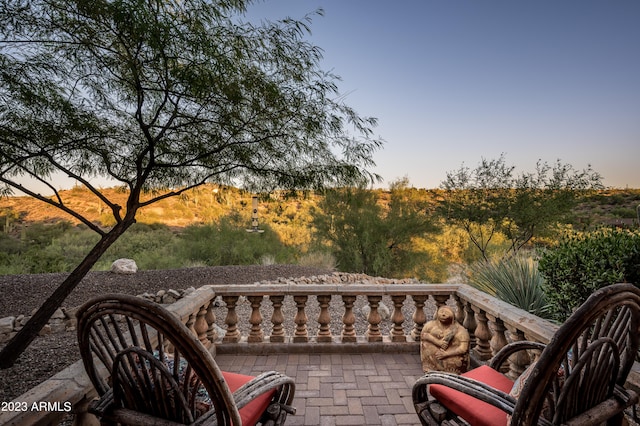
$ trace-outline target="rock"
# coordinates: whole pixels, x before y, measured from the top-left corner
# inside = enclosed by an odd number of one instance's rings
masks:
[[[43,336],[51,334],[52,330],[50,325],[48,324],[46,324],[40,331],[38,334],[38,335]]]
[[[116,259],[111,266],[111,272],[119,274],[135,274],[138,269],[136,262],[132,259],[128,259],[124,258],[122,259]]]
[[[170,304],[175,303],[177,299],[171,294],[167,292],[162,298],[161,304]]]
[[[62,308],[64,313],[65,319],[71,319],[75,320],[76,318],[76,314],[79,308],[79,305],[78,307],[68,308]]]
[[[154,300],[155,298],[156,297],[148,292],[146,292],[137,296],[147,300]]]
[[[51,333],[56,333],[63,332],[67,329],[65,322],[61,321],[62,322],[53,322],[53,321],[49,324]]]
[[[77,322],[76,314],[79,307],[76,307],[72,308],[63,308],[63,311],[65,315],[65,318],[64,323],[67,330],[73,330],[76,328]]]
[[[182,297],[182,296],[180,292],[173,289],[169,289],[167,292],[168,295],[173,297],[174,299],[178,299]]]
[[[218,338],[222,338],[225,336],[226,332],[227,331],[216,324],[214,324],[214,326],[215,332]]]
[[[54,320],[63,320],[65,317],[65,315],[61,308],[59,308],[52,314],[51,319]]]
[[[14,325],[16,317],[11,316],[3,318],[0,318],[0,334],[8,334],[14,331]]]
[[[388,307],[382,302],[380,302],[378,306],[378,312],[383,320],[386,320],[390,318],[390,311]],[[361,311],[365,317],[366,318],[368,318],[371,309],[369,305],[364,305],[366,306],[363,306]]]

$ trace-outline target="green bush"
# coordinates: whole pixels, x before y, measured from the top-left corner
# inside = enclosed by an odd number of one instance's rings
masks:
[[[637,213],[635,209],[622,207],[618,207],[611,210],[611,214],[617,217],[621,218],[634,219],[637,217]]]
[[[261,225],[262,233],[246,232],[246,221],[241,221],[232,216],[225,216],[217,223],[206,225],[195,225],[187,227],[181,235],[178,245],[179,256],[190,264],[202,264],[211,266],[222,265],[261,264],[265,258],[270,258],[276,263],[291,263],[293,258],[292,250],[283,245],[275,232],[265,225]]]
[[[477,262],[471,268],[470,284],[475,287],[512,305],[544,318],[550,318],[550,308],[543,289],[543,276],[539,273],[537,263],[533,258],[517,255],[508,259]]]
[[[7,236],[0,237],[0,250],[3,254],[0,258],[0,273],[6,274],[50,273],[55,272],[69,272],[84,258],[86,254],[95,243],[97,238],[93,232],[82,226],[74,226],[68,222],[59,222],[54,224],[34,223],[24,227],[20,239]]]
[[[565,236],[556,247],[543,252],[538,266],[545,279],[544,288],[557,320],[563,321],[596,290],[602,287],[619,282],[629,282],[640,286],[640,232],[613,228],[604,228],[585,234],[575,233]]]
[[[94,269],[108,270],[115,259],[128,258],[134,259],[139,269],[144,270],[177,268],[182,266],[182,259],[175,257],[175,250],[177,243],[176,235],[168,226],[160,224],[151,224],[136,223],[112,245],[97,263]]]

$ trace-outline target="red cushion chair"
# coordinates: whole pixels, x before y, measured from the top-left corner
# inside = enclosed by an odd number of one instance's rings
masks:
[[[239,410],[239,412],[243,425],[255,425],[266,410],[277,390],[273,389],[263,394],[258,396]],[[237,374],[223,371],[222,374],[226,381],[229,388],[232,393],[248,383],[256,377]]]
[[[413,389],[414,407],[423,425],[446,424],[496,425],[545,425],[568,424],[586,426],[603,424],[614,425],[622,424],[624,410],[638,402],[638,396],[633,390],[624,388],[627,377],[634,363],[640,344],[640,289],[630,284],[615,284],[596,291],[561,325],[547,345],[535,342],[514,342],[505,346],[491,360],[488,366],[483,366],[461,375],[431,371],[415,382]],[[540,358],[525,371],[527,376],[514,385],[499,372],[511,356],[519,350],[541,350]]]
[[[111,294],[92,299],[77,311],[79,348],[86,371],[100,397],[90,405],[89,411],[99,417],[101,422],[111,424],[179,424],[253,425],[266,419],[277,425],[284,423],[288,414],[296,412],[291,405],[296,387],[292,379],[278,372],[270,371],[255,377],[220,371],[212,355],[179,319],[160,305],[140,298],[119,294]]]
[[[445,407],[463,418],[473,426],[503,426],[507,424],[507,413],[496,407],[457,390],[441,385],[434,384],[430,386],[429,391],[433,397],[439,401]],[[487,366],[482,366],[462,374],[462,376],[477,380],[506,393],[510,392],[513,386],[513,381],[495,370]]]

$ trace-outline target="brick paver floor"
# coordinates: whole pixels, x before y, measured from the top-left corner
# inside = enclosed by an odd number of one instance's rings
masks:
[[[268,370],[277,370],[294,378],[296,382],[296,393],[293,405],[297,408],[297,414],[287,418],[287,425],[420,425],[412,404],[411,395],[412,385],[422,374],[419,354],[395,353],[373,353],[371,354],[283,354],[263,356],[249,355],[219,355],[215,358],[222,369],[248,375],[256,375]]]

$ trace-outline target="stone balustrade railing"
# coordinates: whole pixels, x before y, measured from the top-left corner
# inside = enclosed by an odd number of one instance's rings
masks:
[[[472,341],[472,357],[477,363],[487,360],[508,342],[516,340],[531,340],[548,343],[558,326],[465,285],[447,284],[357,284],[339,285],[257,284],[253,285],[204,286],[167,308],[175,314],[193,331],[204,345],[219,353],[239,352],[276,353],[314,350],[337,352],[370,351],[419,351],[419,337],[422,326],[432,317],[426,312],[434,312],[436,307],[445,304],[457,307],[457,320],[469,331]],[[72,406],[76,424],[90,425],[95,419],[85,413],[88,402],[95,397],[95,392],[85,374],[82,364],[78,362],[15,400],[31,408],[33,402],[61,403],[61,407]],[[0,425],[56,424],[68,413],[36,409],[32,410],[0,412]],[[354,306],[357,298],[369,306],[364,333],[358,334],[356,327],[356,314]],[[529,361],[526,355],[511,358],[508,375],[514,377],[522,371]],[[637,363],[629,377],[628,385],[639,391],[640,385],[640,368]],[[378,306],[385,297],[393,305],[389,319],[383,320]],[[287,299],[292,300],[296,308],[285,313]],[[241,298],[246,298],[249,308],[243,310],[239,308]],[[337,303],[340,307],[340,314],[329,308]],[[225,303],[223,307],[215,307],[220,299]],[[317,313],[311,319],[308,314],[311,310]],[[267,318],[262,315],[265,311],[271,312]]]

